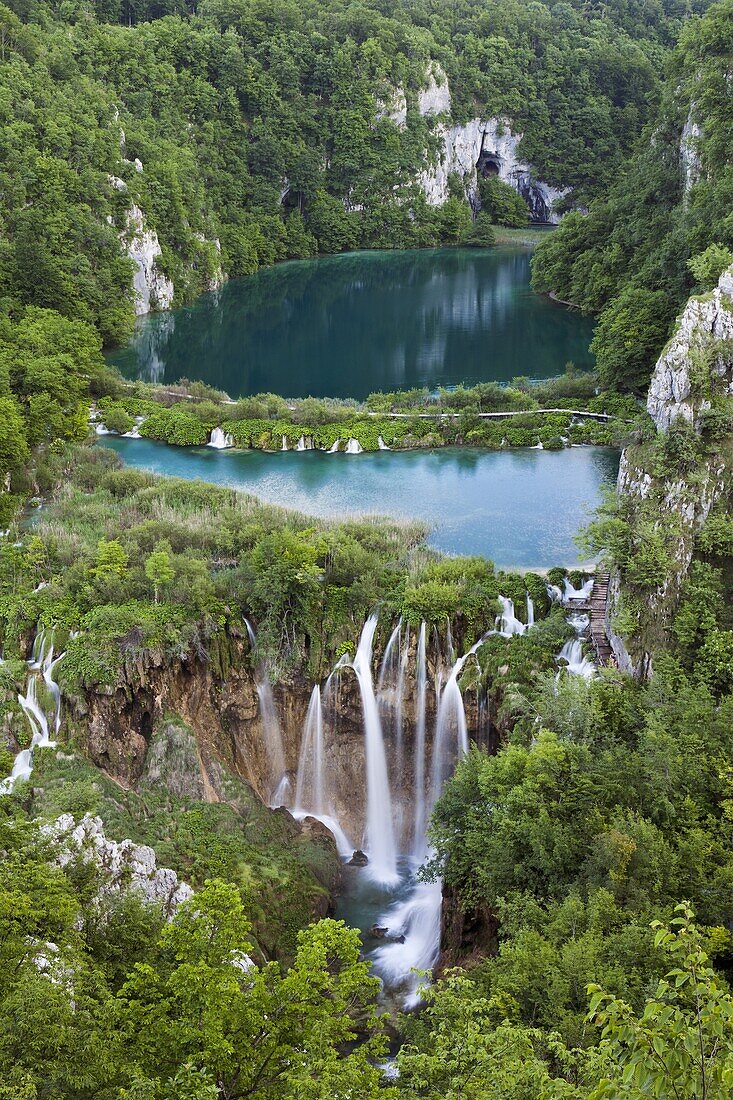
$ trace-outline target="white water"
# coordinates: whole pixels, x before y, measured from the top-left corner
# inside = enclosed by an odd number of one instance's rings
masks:
[[[306,446],[305,439],[303,435],[301,435],[296,446],[296,451],[306,451]]]
[[[347,444],[345,453],[350,454],[358,454],[362,453],[363,449],[359,441],[353,438],[349,438]]]
[[[0,794],[10,794],[19,780],[27,779],[32,774],[33,752],[37,747],[53,747],[56,743],[50,737],[48,717],[37,695],[38,684],[42,681],[53,700],[53,719],[54,735],[58,734],[61,724],[61,701],[59,688],[53,677],[55,667],[63,657],[63,653],[54,659],[54,649],[52,641],[47,648],[45,631],[41,630],[36,636],[31,657],[28,663],[29,672],[25,695],[18,694],[18,701],[28,721],[31,732],[31,742],[29,747],[20,751],[16,756],[10,775],[0,782]]]
[[[420,990],[427,982],[414,971],[430,971],[435,964],[440,948],[442,893],[441,881],[427,883],[418,883],[407,899],[397,903],[384,914],[383,922],[388,928],[391,936],[404,937],[404,942],[400,943],[393,940],[377,948],[372,955],[377,971],[385,982],[393,986],[402,986],[404,990],[404,1006],[409,1009],[420,1001]]]
[[[553,603],[561,603],[563,599],[563,593],[559,586],[550,584],[548,584],[547,587],[548,596]]]
[[[568,671],[572,674],[581,676],[587,679],[594,678],[596,670],[594,663],[583,654],[583,644],[579,637],[565,643],[559,655],[558,660],[564,659]]]
[[[497,619],[496,626],[500,634],[506,637],[517,635],[523,635],[526,631],[527,627],[515,616],[514,605],[512,600],[501,595],[497,597],[502,609],[502,613]]]
[[[372,614],[363,627],[352,666],[360,686],[364,726],[367,790],[366,836],[365,846],[369,859],[369,874],[375,881],[388,885],[398,883],[397,858],[392,811],[392,802],[382,728],[373,683],[371,666],[374,635],[378,617]]]
[[[217,427],[212,430],[210,439],[206,446],[216,449],[225,449],[232,448],[234,443],[233,436],[229,433],[225,433],[222,428]]]
[[[426,644],[426,624],[423,620],[418,637],[416,681],[417,697],[416,708],[415,753],[415,778],[414,797],[415,807],[412,842],[412,855],[417,860],[422,860],[425,853],[425,835],[426,825],[425,814],[426,792],[425,788],[426,780],[426,717],[427,673]]]
[[[381,435],[378,435],[378,446],[379,450],[391,450],[386,444]]]
[[[569,603],[576,601],[581,601],[585,602],[589,599],[592,592],[594,581],[592,576],[577,590],[566,577],[564,582],[563,603]]]
[[[324,739],[321,694],[319,685],[315,685],[312,691],[305,723],[297,773],[295,799],[295,810],[310,812],[316,814],[325,814],[328,809],[325,792],[324,755]]]
[[[528,590],[526,597],[527,613],[527,631],[534,625],[535,619],[534,610],[534,606],[532,598]]]
[[[339,451],[341,440],[337,439],[328,450],[328,453],[336,453]]]
[[[288,444],[287,439],[285,435],[282,436],[281,449],[283,451],[288,451]]]

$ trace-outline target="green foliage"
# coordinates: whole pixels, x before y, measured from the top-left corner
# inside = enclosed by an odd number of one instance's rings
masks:
[[[687,265],[697,283],[705,290],[710,290],[716,286],[720,276],[724,270],[733,264],[733,250],[718,243],[714,242],[707,247],[703,252],[689,259]]]
[[[479,211],[476,217],[472,228],[466,237],[465,242],[468,246],[473,247],[482,248],[491,247],[496,244],[496,234],[491,221],[491,216],[484,211]]]
[[[481,210],[493,225],[513,227],[519,227],[525,225],[528,219],[527,207],[524,201],[514,188],[496,177],[480,178],[478,187],[481,204]]]
[[[597,327],[591,347],[596,356],[597,369],[604,387],[640,394],[646,391],[656,357],[667,333],[668,319],[667,301],[663,292],[627,286],[605,309]]]

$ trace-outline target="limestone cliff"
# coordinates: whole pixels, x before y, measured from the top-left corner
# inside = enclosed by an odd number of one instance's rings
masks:
[[[628,446],[622,453],[618,481],[622,515],[632,534],[630,560],[612,580],[608,631],[620,668],[643,677],[652,673],[652,653],[664,647],[695,550],[695,541],[713,508],[730,493],[733,468],[725,402],[733,393],[733,267],[722,273],[718,285],[710,294],[689,299],[672,337],[654,367],[646,405],[657,434],[653,440]],[[658,578],[650,554],[660,561]]]
[[[433,62],[427,72],[425,88],[418,95],[418,108],[421,116],[433,120],[433,131],[439,142],[439,153],[420,176],[420,183],[430,204],[437,205],[445,202],[449,195],[448,181],[451,174],[457,174],[463,180],[470,201],[476,206],[479,173],[495,176],[512,186],[526,200],[533,221],[557,223],[559,218],[554,205],[569,192],[565,189],[557,189],[537,179],[532,167],[521,158],[518,150],[523,135],[512,131],[510,123],[506,118],[475,118],[462,125],[452,124],[450,120],[452,105],[450,89],[446,75],[438,64]]]

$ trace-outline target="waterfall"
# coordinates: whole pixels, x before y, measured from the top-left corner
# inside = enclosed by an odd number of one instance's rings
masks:
[[[222,428],[217,427],[212,430],[210,439],[206,446],[216,449],[228,449],[233,447],[234,441],[233,437],[231,433],[225,433]]]
[[[383,735],[373,683],[371,666],[373,643],[377,622],[376,613],[368,619],[362,630],[352,667],[358,679],[361,694],[364,728],[367,781],[367,810],[366,837],[370,874],[376,881],[388,884],[398,882],[397,859],[392,812],[392,804]]]
[[[302,451],[306,450],[306,446],[305,439],[303,435],[301,435],[296,446],[296,451]]]
[[[285,435],[282,435],[281,450],[282,451],[288,451],[289,449],[287,439]]]
[[[563,597],[563,593],[559,586],[550,584],[547,584],[547,593],[552,603],[562,603]]]
[[[378,446],[379,450],[390,450],[391,448],[387,446],[381,434],[378,437]]]
[[[55,743],[50,737],[48,719],[44,709],[37,697],[37,687],[40,679],[44,683],[54,701],[54,736],[59,733],[61,722],[61,707],[60,690],[53,678],[54,669],[65,654],[61,654],[54,659],[52,642],[47,650],[45,631],[41,630],[36,636],[31,657],[28,663],[29,672],[25,695],[18,694],[18,701],[28,721],[31,732],[31,745],[16,755],[10,775],[0,782],[0,794],[7,794],[12,792],[16,783],[29,777],[32,771],[33,753],[36,747],[53,747]]]
[[[528,590],[526,595],[527,617],[527,627],[528,631],[535,623],[533,600]]]
[[[590,597],[595,580],[591,577],[577,590],[566,577],[564,581],[564,585],[563,602],[568,603],[575,601],[587,601]]]
[[[514,610],[514,605],[512,600],[501,595],[497,597],[502,609],[502,614],[497,618],[496,627],[503,636],[508,637],[515,635],[521,635],[525,633],[527,628],[521,621],[516,618]]]
[[[406,1008],[412,1007],[420,1002],[420,989],[427,983],[416,971],[427,972],[435,965],[440,949],[442,897],[442,882],[437,881],[428,883],[418,883],[407,899],[398,903],[384,914],[383,920],[396,939],[377,948],[372,957],[382,978],[392,985],[407,984],[406,995],[403,1003]],[[404,942],[397,942],[397,938],[401,938]]]
[[[296,784],[295,810],[309,810],[319,814],[325,813],[328,809],[325,796],[324,767],[324,740],[321,696],[320,687],[316,684],[312,691],[305,723],[299,760]]]
[[[415,780],[414,799],[415,807],[412,846],[412,855],[417,860],[421,860],[425,853],[425,806],[426,792],[425,788],[426,778],[425,760],[426,754],[426,705],[427,683],[426,638],[426,622],[422,621],[418,638],[416,684],[417,691],[415,743]]]
[[[468,657],[473,650],[456,661],[447,680],[439,699],[433,748],[431,790],[431,809],[440,794],[443,784],[450,774],[457,758],[465,754],[468,749],[468,739],[467,724],[462,694],[457,681]]]
[[[353,438],[349,438],[347,443],[346,450],[346,454],[358,454],[362,453],[363,449],[361,445],[358,440]]]
[[[328,450],[328,453],[332,454],[338,452],[340,447],[341,441],[340,439],[336,439],[336,440]]]
[[[281,731],[268,674],[265,665],[257,661],[255,672],[255,684],[258,696],[264,743],[269,772],[269,789],[268,794],[271,799],[271,805],[276,806],[284,804],[287,800],[287,794],[290,784],[287,776],[284,750]],[[252,651],[256,654],[257,644],[256,634],[249,620],[245,617],[244,621],[248,634]]]
[[[579,637],[565,643],[557,659],[559,661],[564,659],[567,663],[567,670],[572,674],[581,676],[587,679],[594,678],[596,671],[594,663],[583,654],[583,644]]]

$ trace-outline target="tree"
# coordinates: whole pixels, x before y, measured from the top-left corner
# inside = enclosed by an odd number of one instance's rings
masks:
[[[145,564],[145,574],[147,578],[154,586],[154,603],[159,603],[160,589],[169,585],[175,577],[175,570],[172,564],[170,543],[163,540],[157,543],[154,550],[148,557]]]
[[[711,289],[716,286],[723,271],[733,263],[733,250],[718,243],[712,243],[702,252],[691,258],[687,264],[697,283],[706,290]]]
[[[4,487],[1,483],[8,473],[20,468],[26,463],[29,457],[29,449],[27,444],[25,423],[17,400],[12,396],[0,396],[0,423],[2,427],[0,434],[0,493]]]
[[[733,1092],[733,996],[722,988],[711,967],[689,905],[682,902],[675,910],[678,914],[667,927],[655,921],[655,946],[666,953],[672,965],[639,1015],[624,1001],[605,992],[596,985],[590,986],[589,1019],[602,1029],[600,1069],[603,1077],[590,1094],[590,1100],[642,1100],[647,1097],[667,1097],[679,1100],[724,1100]]]
[[[471,230],[471,219],[470,208],[464,200],[454,197],[449,197],[438,210],[440,240],[450,243],[459,243]]]
[[[654,363],[666,339],[669,322],[669,302],[666,293],[629,285],[612,301],[602,314],[590,348],[596,356],[598,371],[603,384],[606,388],[641,394],[646,392]]]
[[[110,576],[123,577],[127,574],[128,555],[119,541],[115,539],[108,541],[103,539],[98,542],[95,565],[92,571],[96,577]]]
[[[490,222],[496,225],[512,227],[521,227],[527,224],[529,216],[528,208],[524,200],[512,186],[495,177],[479,178],[478,187],[482,211],[487,214]]]
[[[491,219],[488,213],[482,210],[477,215],[473,227],[467,235],[465,243],[471,247],[484,248],[491,247],[496,244],[496,233],[491,223]]]

